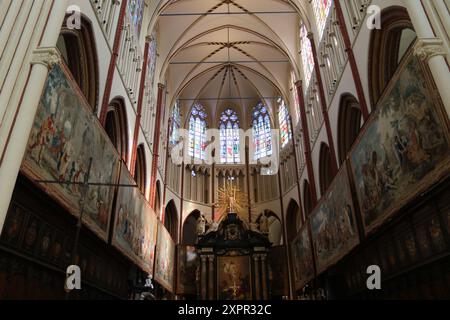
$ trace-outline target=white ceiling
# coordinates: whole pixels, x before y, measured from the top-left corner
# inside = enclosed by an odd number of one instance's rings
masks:
[[[298,32],[300,20],[299,8],[292,4],[296,1],[278,0],[166,0],[160,7],[156,23],[158,31],[158,49],[159,59],[156,76],[167,81],[168,99],[167,103],[171,105],[179,98],[182,108],[182,113],[187,114],[195,101],[199,101],[206,106],[211,119],[217,119],[224,108],[234,106],[243,117],[242,123],[250,123],[246,116],[260,99],[264,101],[273,114],[273,102],[277,96],[289,97],[291,70],[298,76]]]

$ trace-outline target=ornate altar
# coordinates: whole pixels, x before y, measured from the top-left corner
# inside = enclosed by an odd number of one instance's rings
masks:
[[[197,274],[198,294],[200,300],[265,300],[269,298],[269,269],[267,256],[271,244],[266,236],[259,232],[251,230],[247,223],[240,219],[237,213],[227,213],[221,220],[216,230],[211,231],[200,237],[197,246],[197,251],[200,261]]]

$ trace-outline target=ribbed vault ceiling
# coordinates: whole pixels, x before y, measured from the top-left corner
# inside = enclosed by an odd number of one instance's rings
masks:
[[[242,122],[248,125],[250,121],[250,111],[259,100],[264,101],[273,114],[273,99],[278,96],[288,97],[290,88],[289,78],[292,71],[298,75],[298,29],[300,16],[292,1],[271,0],[174,0],[161,5],[157,24],[159,32],[158,52],[161,62],[158,67],[159,79],[167,79],[169,96],[167,102],[172,104],[179,98],[184,114],[188,114],[193,103],[197,100],[207,107],[211,120],[217,120],[221,111],[227,107],[232,106],[241,114]]]

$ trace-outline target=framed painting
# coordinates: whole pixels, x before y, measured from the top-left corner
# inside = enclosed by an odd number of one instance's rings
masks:
[[[315,277],[314,260],[314,255],[313,255],[310,237],[309,235],[308,224],[305,224],[302,228],[297,236],[294,240],[291,245],[291,252],[293,263],[295,290],[301,290],[309,282]]]
[[[270,248],[269,258],[272,273],[271,290],[273,295],[280,296],[289,296],[289,288],[288,271],[286,267],[286,246],[277,246]]]
[[[449,174],[450,164],[450,152],[448,118],[445,114],[438,94],[427,67],[410,51],[386,90],[377,107],[351,152],[350,161],[365,232],[369,234],[388,220],[409,201],[426,190],[434,183]]]
[[[249,256],[219,256],[217,259],[217,296],[219,300],[251,300],[252,298],[251,261]]]
[[[59,203],[64,208],[76,217],[80,215],[81,207],[80,203],[82,192],[80,183],[84,182],[91,159],[92,163],[88,181],[104,185],[90,186],[84,199],[84,208],[83,223],[106,242],[110,223],[113,198],[115,187],[109,186],[118,182],[119,155],[98,120],[74,81],[66,69],[64,63],[53,67],[48,76],[31,132],[21,171],[32,181],[41,180],[67,182],[59,184],[51,183],[47,184],[41,183],[35,183]]]
[[[184,295],[197,295],[197,278],[198,256],[195,247],[183,245],[179,245],[177,250],[178,262],[177,267],[177,294]]]
[[[316,263],[317,273],[321,273],[348,253],[359,243],[359,237],[355,213],[346,164],[346,162],[341,168],[327,192],[322,198],[319,204],[311,216],[310,220],[312,237],[314,245],[314,251]]]
[[[174,294],[174,286],[175,264],[176,260],[175,255],[176,247],[175,249],[175,244],[170,234],[162,223],[158,220],[158,232],[156,252],[155,270],[155,274],[154,279],[170,292]]]
[[[137,187],[120,187],[118,191],[116,206],[114,230],[112,244],[149,274],[153,276],[153,269],[156,243],[157,223],[157,217],[150,205],[146,200],[145,197]],[[120,181],[120,185],[135,185],[136,183],[124,163],[122,163],[121,168]]]

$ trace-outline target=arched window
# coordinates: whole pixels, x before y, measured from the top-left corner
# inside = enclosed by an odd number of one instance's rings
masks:
[[[206,137],[207,124],[206,119],[207,119],[207,115],[203,106],[199,104],[195,104],[193,107],[190,119],[189,126],[189,156],[192,157],[203,160],[205,159]]]
[[[339,109],[338,130],[338,135],[339,157],[341,165],[345,161],[346,157],[359,134],[361,127],[361,118],[362,116],[359,103],[355,97],[349,94],[346,94],[341,97],[341,100]]]
[[[405,54],[413,43],[417,37],[407,11],[404,7],[394,6],[381,11],[381,29],[376,29],[372,31],[370,46],[369,79],[370,97],[374,109],[384,90],[397,70],[400,63]]]
[[[71,73],[75,81],[84,95],[93,110],[97,110],[98,96],[98,66],[95,39],[91,24],[88,20],[82,17],[81,22],[81,28],[71,29],[67,27],[67,20],[71,15],[67,15],[64,21],[57,43],[57,47],[64,61]]]
[[[279,109],[279,123],[280,127],[281,143],[282,148],[284,148],[289,142],[292,138],[292,130],[290,121],[290,117],[288,109],[285,103],[284,99],[280,98],[278,99]]]
[[[267,109],[261,101],[254,109],[252,116],[253,132],[255,147],[255,152],[254,159],[257,160],[272,155],[272,143],[271,128],[270,117]]]
[[[171,119],[170,140],[170,144],[174,145],[178,143],[180,137],[179,132],[180,127],[181,129],[181,117],[179,104],[180,103],[176,102],[171,114]]]
[[[138,37],[139,37],[141,31],[144,9],[144,0],[129,0],[128,3],[127,10],[132,24],[135,30]]]
[[[134,178],[137,184],[139,189],[141,190],[144,195],[145,193],[146,183],[146,170],[145,153],[144,146],[140,145],[137,150],[137,154],[135,172]]]
[[[311,42],[308,36],[308,31],[305,24],[302,24],[300,31],[300,43],[302,63],[304,76],[304,90],[306,91],[309,87],[314,69],[315,65],[312,49]]]
[[[105,130],[111,141],[116,148],[119,153],[120,157],[127,163],[128,143],[128,138],[127,125],[125,104],[121,98],[117,98],[111,102],[107,113],[105,125]]]
[[[329,14],[330,14],[330,10],[332,5],[332,0],[312,0],[312,4],[316,23],[318,35],[319,40],[322,39]]]
[[[329,147],[324,143],[322,143],[320,153],[319,171],[320,183],[321,195],[324,195],[327,190],[331,184],[336,174],[333,169],[331,155]]]
[[[239,120],[236,112],[231,109],[226,109],[222,114],[220,120],[220,127],[219,125],[220,133],[221,151],[220,155],[221,159],[221,163],[240,163],[239,134]]]

